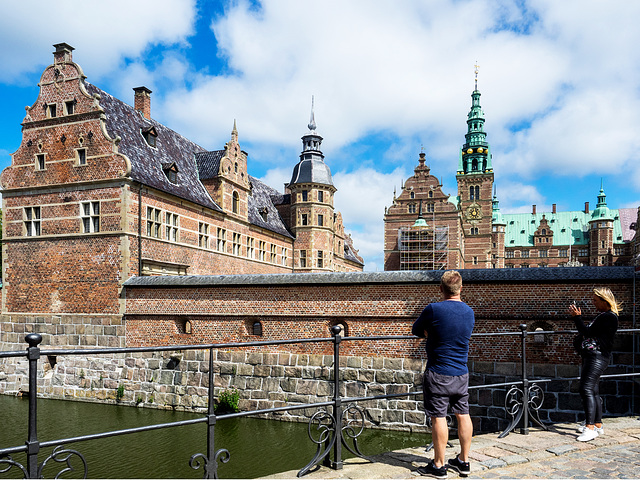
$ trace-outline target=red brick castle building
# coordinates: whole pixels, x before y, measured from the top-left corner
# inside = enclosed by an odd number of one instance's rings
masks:
[[[593,266],[629,265],[638,254],[635,228],[639,221],[637,210],[632,208],[609,209],[602,185],[598,194],[596,209],[590,209],[587,201],[584,210],[558,212],[554,203],[551,212],[538,212],[534,204],[530,214],[504,214],[500,212],[498,199],[494,192],[494,178],[491,149],[484,130],[484,117],[477,85],[472,93],[472,104],[467,119],[467,133],[459,155],[456,177],[458,188],[457,197],[443,194],[441,183],[426,164],[425,154],[421,153],[413,176],[406,180],[399,195],[394,194],[392,205],[385,210],[384,249],[385,270],[420,270],[490,268],[516,268],[588,265]]]
[[[248,174],[248,154],[240,147],[235,121],[230,139],[221,151],[209,151],[151,118],[150,89],[136,87],[133,107],[87,82],[81,67],[72,61],[73,48],[64,43],[55,45],[54,62],[43,71],[37,101],[26,109],[21,143],[1,177],[4,221],[3,262],[3,313],[122,314],[121,285],[131,276],[162,274],[221,274],[362,271],[363,262],[345,231],[340,213],[334,210],[333,197],[336,189],[320,148],[322,137],[316,132],[313,111],[308,133],[303,136],[303,151],[283,194]]]

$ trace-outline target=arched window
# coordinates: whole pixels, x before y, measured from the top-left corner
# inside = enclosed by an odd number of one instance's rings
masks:
[[[433,198],[433,192],[431,189],[428,193],[428,197],[431,198]]]
[[[237,173],[238,173],[238,164],[236,161],[234,167],[234,172]]]
[[[474,200],[475,198],[475,190],[473,186],[470,186],[470,200]]]
[[[261,322],[257,321],[253,323],[253,335],[260,336],[264,335],[263,334],[263,331]]]
[[[413,199],[415,198],[415,192],[411,191],[410,194],[410,198]]]
[[[542,229],[541,233],[542,235],[546,235],[546,229]]]
[[[234,191],[233,193],[232,208],[233,213],[238,213],[239,211],[239,197],[238,193]]]

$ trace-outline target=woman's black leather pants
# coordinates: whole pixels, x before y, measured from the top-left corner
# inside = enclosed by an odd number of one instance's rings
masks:
[[[591,353],[583,357],[579,391],[582,398],[586,416],[586,423],[589,425],[602,422],[602,403],[599,394],[599,383],[600,377],[607,367],[609,363],[609,356],[604,356],[600,353]]]

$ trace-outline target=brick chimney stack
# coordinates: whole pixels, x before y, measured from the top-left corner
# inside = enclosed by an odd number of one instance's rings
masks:
[[[585,202],[585,208],[584,213],[589,213],[589,202]]]
[[[151,119],[150,106],[150,94],[153,92],[145,86],[133,88],[135,93],[134,100],[134,106],[135,110],[141,113],[147,119]]]
[[[555,214],[556,212],[556,204],[552,204],[552,213]]]
[[[532,214],[535,215],[536,213],[536,205],[534,205],[536,204],[532,205]]]
[[[61,63],[72,63],[72,52],[75,48],[65,43],[53,44],[55,49],[54,56],[54,63],[58,64]]]

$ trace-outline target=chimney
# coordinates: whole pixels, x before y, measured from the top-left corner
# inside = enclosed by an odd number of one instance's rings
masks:
[[[534,214],[535,216],[536,212],[536,205],[534,205],[536,204],[532,205],[532,214]]]
[[[584,213],[589,213],[589,202],[585,202],[585,209]]]
[[[552,213],[555,214],[556,212],[556,204],[552,204]]]
[[[53,44],[55,49],[54,56],[54,64],[65,63],[72,63],[72,52],[75,48],[65,43]]]
[[[147,119],[151,119],[150,108],[150,94],[153,92],[145,86],[133,88],[135,93],[134,98],[134,106],[135,110],[141,113]]]

